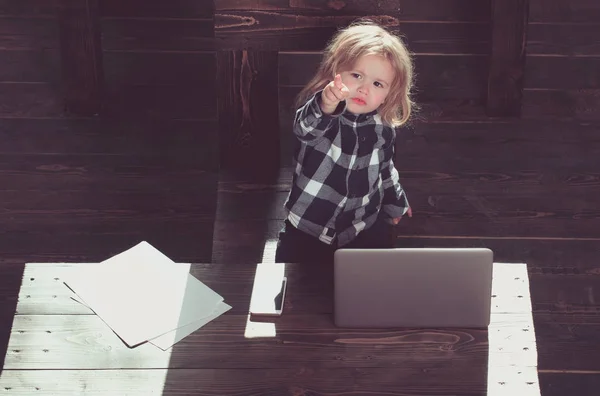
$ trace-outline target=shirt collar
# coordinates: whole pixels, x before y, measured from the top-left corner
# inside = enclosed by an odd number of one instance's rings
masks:
[[[377,110],[373,110],[367,113],[359,114],[355,114],[345,110],[342,114],[343,117],[348,120],[352,122],[362,123],[363,122],[370,120],[373,116],[377,114]]]

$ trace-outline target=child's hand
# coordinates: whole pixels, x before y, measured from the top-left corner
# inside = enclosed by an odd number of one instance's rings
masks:
[[[323,90],[322,95],[322,99],[321,110],[326,114],[330,114],[334,112],[340,102],[348,98],[349,94],[349,90],[343,83],[340,74],[337,74],[334,79]]]
[[[394,218],[393,221],[394,225],[396,225],[400,222],[401,218],[401,217],[397,218]],[[407,212],[408,216],[411,217],[412,217],[412,210],[409,206],[409,208]]]

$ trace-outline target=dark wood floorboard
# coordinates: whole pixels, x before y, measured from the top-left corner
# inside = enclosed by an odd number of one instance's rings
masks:
[[[541,391],[543,396],[555,396],[578,395],[592,396],[597,395],[600,388],[600,372],[578,373],[542,372],[539,374]]]

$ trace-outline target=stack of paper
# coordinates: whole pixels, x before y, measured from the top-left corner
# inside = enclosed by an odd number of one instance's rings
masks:
[[[187,336],[231,309],[222,297],[189,273],[189,264],[177,264],[145,241],[131,248],[98,264],[92,264],[73,271],[65,276],[65,284],[76,294],[75,299],[95,312],[130,348],[148,341],[165,351]]]

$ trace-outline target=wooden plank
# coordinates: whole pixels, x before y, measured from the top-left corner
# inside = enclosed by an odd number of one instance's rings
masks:
[[[235,0],[215,0],[215,8],[217,15],[225,11],[229,12],[237,10],[263,10],[271,12],[284,11],[289,11],[299,15],[353,15],[357,16],[366,15],[372,15],[391,14],[404,20],[462,21],[489,21],[488,7],[478,0],[425,0],[417,2],[400,2],[396,0],[377,1],[351,0],[346,0],[342,2],[323,2],[319,0],[259,0],[252,2],[242,2]]]
[[[21,154],[14,156],[3,155],[0,159],[0,191],[27,191],[31,193],[55,191],[94,191],[98,193],[105,191],[137,192],[142,191],[156,191],[156,186],[162,186],[173,191],[188,192],[202,187],[198,182],[192,184],[190,180],[207,180],[206,173],[215,172],[214,166],[216,158],[215,153],[210,157],[196,156],[192,158],[173,155],[140,155],[134,156],[123,153],[123,155],[33,155]]]
[[[200,388],[205,394],[247,396],[256,395],[258,389],[261,396],[302,395],[321,395],[350,393],[361,394],[383,394],[391,396],[404,396],[409,388],[414,394],[441,395],[454,394],[485,395],[485,367],[469,369],[470,376],[455,368],[432,367],[423,371],[408,367],[397,367],[393,371],[375,368],[298,369],[288,368],[251,370],[247,369],[162,369],[98,371],[77,370],[43,371],[21,371],[5,370],[0,381],[0,386],[9,390],[12,395],[27,395],[50,396],[57,395],[88,396],[101,392],[106,395],[144,396],[158,394],[166,396],[197,393]],[[459,377],[464,378],[460,381],[453,381]],[[520,392],[519,396],[530,396]]]
[[[181,0],[173,0],[166,2],[159,0],[129,0],[125,2],[118,0],[102,0],[100,11],[102,17],[137,18],[151,18],[166,19],[170,18],[195,19],[209,19],[213,17],[213,1]]]
[[[167,119],[171,120],[180,119],[191,120],[216,119],[216,101],[213,92],[209,95],[197,86],[191,85],[170,84],[166,85],[156,84],[121,84],[109,82],[106,88],[107,105],[105,111],[106,118],[125,120],[138,120],[143,119],[152,120]]]
[[[534,314],[534,318],[538,348],[540,371],[600,371],[600,363],[597,358],[599,352],[597,340],[600,336],[600,316],[596,314],[592,315],[568,314],[559,315],[543,314]]]
[[[544,396],[580,395],[583,396],[596,396],[600,385],[600,372],[582,372],[578,373],[548,372],[542,372],[539,374],[540,380],[540,387]]]
[[[150,19],[110,17],[106,17],[102,19],[103,41],[103,47],[105,51],[146,51],[185,52],[208,51],[214,50],[214,19],[162,19],[154,18]],[[139,12],[147,8],[145,5],[140,7]],[[203,74],[195,70],[194,75]],[[183,64],[178,66],[185,67]]]
[[[165,254],[175,260],[183,262],[204,261],[210,260],[212,247],[210,242],[213,237],[214,219],[191,221],[185,221],[167,218],[152,222],[139,220],[118,223],[104,222],[95,222],[80,226],[69,224],[67,218],[55,218],[54,226],[42,226],[32,229],[31,225],[5,227],[0,246],[3,261],[8,260],[51,262],[61,261],[70,262],[100,261],[126,250],[142,241],[146,241],[159,249]]]
[[[563,24],[555,23],[529,23],[527,37],[527,52],[529,56],[527,63],[532,58],[531,55],[546,55],[579,56],[596,56],[600,55],[600,25],[596,24],[578,23],[569,24],[568,27]],[[564,28],[568,28],[569,34],[564,34]],[[552,61],[550,58],[545,60]]]
[[[531,291],[536,297],[534,312],[545,313],[555,313],[557,312],[570,314],[595,315],[600,314],[600,307],[598,304],[600,297],[600,268],[594,268],[581,275],[572,274],[566,275],[548,273],[542,274],[538,273],[530,275],[531,283]]]
[[[329,295],[323,287],[317,288],[305,279],[315,279],[322,267],[314,266],[311,277],[302,266],[290,266],[286,272],[295,291],[286,302],[286,314],[276,321],[276,335],[264,333],[265,326],[248,320],[247,312],[254,272],[253,266],[226,266],[216,267],[217,271],[240,279],[239,267],[245,274],[247,267],[251,272],[245,278],[247,286],[237,293],[243,295],[244,301],[236,308],[246,314],[226,314],[180,342],[169,355],[148,344],[132,349],[126,347],[110,329],[96,315],[17,315],[14,321],[4,369],[51,368],[67,369],[191,367],[198,368],[242,368],[250,364],[255,368],[278,368],[282,361],[288,367],[300,367],[308,361],[319,362],[319,367],[381,367],[400,364],[412,367],[428,367],[432,364],[446,364],[451,361],[465,370],[489,362],[490,367],[525,366],[533,367],[536,363],[535,337],[528,305],[526,266],[517,264],[495,264],[493,293],[500,303],[492,303],[492,322],[488,331],[481,329],[386,329],[383,335],[378,329],[341,329],[333,327],[330,314],[315,314],[321,305],[314,305],[307,315],[294,314],[294,301],[302,299],[296,293],[311,289],[322,296]],[[31,284],[60,283],[60,269],[53,274],[49,264],[32,264],[40,269],[42,279],[26,268],[23,281]],[[211,265],[209,271],[194,264],[192,272],[200,279],[216,276]],[[224,357],[244,347],[245,353],[228,364]],[[193,353],[193,346],[202,344],[203,354]],[[214,287],[228,302],[230,293]],[[58,267],[67,271],[69,266],[63,264]],[[85,346],[78,341],[85,339]],[[110,356],[101,357],[108,351]]]
[[[590,269],[586,275],[539,274],[543,268],[529,267],[531,275],[523,274],[505,276],[497,270],[495,275],[496,283],[502,283],[502,287],[509,291],[510,295],[502,294],[495,285],[493,292],[492,309],[495,314],[533,311],[535,315],[557,314],[582,315],[597,315],[599,309],[596,289],[600,281],[597,268]],[[71,268],[70,264],[56,265],[41,264],[27,264],[22,278],[19,282],[20,288],[16,294],[13,286],[9,284],[0,288],[0,294],[5,300],[17,302],[17,313],[21,315],[63,315],[67,314],[88,315],[92,313],[88,308],[72,300],[72,293],[62,284],[62,277]],[[287,264],[292,270],[292,275],[289,281],[295,291],[285,308],[287,313],[296,315],[315,314],[330,314],[333,310],[333,295],[322,290],[331,290],[333,279],[333,271],[328,268],[306,268],[298,269],[299,265]],[[224,295],[232,306],[231,314],[247,314],[247,295],[252,286],[254,266],[250,264],[229,262],[217,264],[192,264],[191,273],[213,289]],[[23,264],[0,266],[0,271],[5,278],[9,279]],[[503,252],[495,250],[495,257],[504,258]],[[307,282],[306,286],[297,284]]]
[[[70,191],[43,192],[9,191],[0,191],[0,199],[4,203],[0,219],[6,229],[30,227],[35,228],[43,228],[54,223],[60,223],[64,226],[83,227],[93,224],[109,224],[113,227],[126,226],[135,221],[140,227],[145,223],[153,223],[164,221],[183,223],[213,220],[216,204],[215,194],[205,191],[212,187],[210,180],[200,180],[196,181],[201,187],[182,195],[180,191],[130,191],[126,192]]]
[[[16,50],[4,51],[0,50],[0,55],[4,61],[0,65],[0,81],[11,82],[24,82],[28,83],[49,82],[56,83],[60,82],[60,56],[58,51],[53,48],[48,50]]]
[[[26,84],[20,83],[0,82],[0,117],[22,117],[26,118],[35,117],[63,117],[63,101],[61,96],[59,87],[53,84],[47,83],[34,83]]]
[[[141,157],[147,156],[168,157],[182,157],[181,162],[190,157],[195,157],[200,169],[216,169],[217,126],[215,120],[187,120],[125,121],[119,122],[103,119],[4,119],[0,124],[0,139],[3,143],[0,152],[4,155],[30,155],[34,154],[55,155],[127,155]],[[7,163],[6,157],[2,162]],[[89,162],[94,161],[90,157]]]
[[[62,76],[64,83],[65,109],[69,114],[89,116],[97,115],[102,111],[104,82],[100,21],[98,7],[98,0],[87,0],[83,2],[76,0],[61,0],[58,4],[60,49],[61,53]]]
[[[415,60],[415,69],[419,76],[416,85],[417,100],[438,100],[446,98],[462,99],[482,97],[483,87],[485,83],[485,70],[486,58],[481,56],[425,55],[416,55]],[[303,87],[313,75],[317,68],[322,56],[320,52],[312,53],[280,53],[279,80],[280,87]]]
[[[54,17],[56,10],[56,3],[45,0],[23,0],[19,1],[9,0],[0,0],[0,15],[15,16],[24,16],[47,17]]]
[[[276,51],[221,51],[217,52],[217,69],[218,99],[219,127],[221,164],[224,169],[232,168],[243,169],[250,165],[254,169],[277,169],[279,165],[279,129],[277,116],[278,102],[278,55]]]
[[[534,22],[557,22],[586,23],[596,23],[600,18],[600,4],[595,0],[571,0],[567,1],[559,0],[531,0],[530,13],[530,20]]]
[[[387,330],[383,335],[381,331],[363,329],[353,330],[332,328],[331,315],[284,315],[277,321],[275,338],[260,322],[256,328],[247,323],[247,316],[227,314],[179,342],[169,354],[150,344],[145,344],[130,350],[96,315],[17,315],[14,320],[4,369],[74,369],[213,368],[243,368],[264,369],[284,367],[299,369],[308,363],[324,368],[405,366],[424,369],[433,366],[456,365],[466,372],[476,372],[478,366],[488,366],[487,330]],[[497,351],[506,356],[499,361],[515,361],[525,357],[523,351]],[[528,358],[523,364],[535,365],[535,360]],[[508,314],[506,321],[515,319]],[[250,338],[244,335],[250,331]]]
[[[106,86],[106,95],[107,99],[104,114],[105,118],[124,120],[137,120],[144,119],[148,120],[171,119],[202,120],[216,118],[216,101],[214,96],[208,95],[194,86],[145,84],[138,85],[126,84],[112,84]],[[54,84],[46,83],[0,83],[0,118],[64,118],[63,103],[60,88]]]
[[[239,49],[250,46],[254,49],[289,51],[321,51],[338,28],[350,24],[357,16],[336,13],[329,15],[316,15],[312,12],[298,15],[296,9],[292,11],[276,12],[270,11],[248,10],[227,11],[216,15],[215,26],[216,43],[219,49]],[[488,23],[480,22],[428,22],[419,18],[415,21],[403,20],[402,16],[394,12],[388,15],[381,15],[381,11],[377,11],[377,16],[372,17],[391,31],[402,36],[413,53],[440,53],[487,54],[489,45]]]
[[[59,48],[59,44],[56,22],[54,19],[46,18],[20,17],[8,17],[0,15],[0,50],[31,50],[54,49]],[[2,58],[8,58],[10,55],[3,53]]]
[[[600,114],[597,110],[600,106],[600,89],[587,89],[571,90],[549,89],[544,88],[540,89],[525,89],[523,97],[523,116],[531,118],[543,118],[569,120],[595,121],[600,120]]]
[[[410,232],[399,232],[405,230],[398,227],[396,247],[488,247],[494,250],[497,259],[510,262],[530,262],[546,271],[563,271],[563,273],[580,273],[585,270],[592,271],[595,267],[598,238],[580,239],[569,236],[561,238],[553,238],[537,237],[525,238],[508,235],[492,236],[470,235],[462,235],[455,230],[445,235],[416,235]],[[212,261],[220,263],[251,263],[261,261],[265,255],[273,260],[278,234],[284,224],[282,220],[247,219],[229,220],[220,220],[222,212],[218,209],[214,236]],[[230,236],[233,232],[237,236],[234,244]]]
[[[525,87],[528,88],[555,89],[560,90],[582,90],[589,89],[600,90],[600,57],[578,57],[530,56],[527,60],[527,67],[525,76],[526,80]]]
[[[106,51],[104,57],[106,82],[114,86],[119,86],[127,84],[175,85],[180,87],[189,86],[197,90],[202,91],[205,96],[207,92],[215,92],[216,88],[215,83],[215,57],[214,52],[193,53],[179,52],[160,53],[146,52],[120,52]]]
[[[523,81],[525,70],[525,59],[526,31],[528,22],[529,0],[492,0],[492,43],[487,94],[487,114],[491,116],[519,116],[521,112]]]

